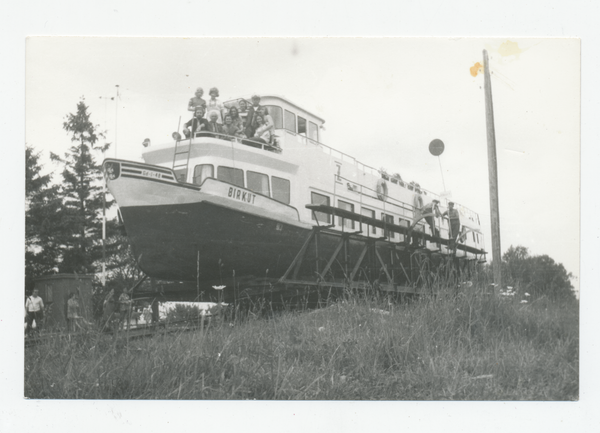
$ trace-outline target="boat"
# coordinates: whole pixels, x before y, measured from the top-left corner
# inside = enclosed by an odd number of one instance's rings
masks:
[[[440,235],[436,237],[425,220],[417,221],[413,229],[409,229],[421,207],[437,199],[443,212],[447,207],[447,200],[421,186],[362,163],[351,156],[322,143],[321,136],[325,120],[281,96],[261,96],[261,105],[267,108],[274,122],[274,139],[267,143],[215,133],[195,133],[183,139],[177,131],[172,142],[146,147],[143,156],[144,163],[108,158],[102,164],[108,189],[115,199],[138,265],[146,275],[157,280],[186,284],[187,299],[198,299],[200,292],[210,292],[212,287],[226,285],[226,294],[252,281],[288,284],[376,284],[397,291],[417,291],[424,286],[423,267],[437,266],[449,259],[453,262],[479,262],[485,257],[484,241],[478,213],[455,203],[461,215],[462,233],[457,243],[449,239],[449,227],[446,218],[434,218]],[[237,106],[243,97],[224,102],[225,107]]]

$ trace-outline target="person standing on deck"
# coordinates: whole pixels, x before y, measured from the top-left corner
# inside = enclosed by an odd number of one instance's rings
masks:
[[[33,330],[32,326],[34,319],[36,324],[36,332],[40,331],[42,327],[42,323],[44,312],[44,304],[42,299],[39,295],[38,289],[34,289],[32,295],[27,298],[25,307],[26,311],[27,330],[26,331],[28,336]]]
[[[460,232],[460,215],[457,209],[454,208],[454,203],[449,201],[448,205],[448,209],[442,215],[442,217],[446,217],[449,221],[450,225],[450,239],[454,245],[458,236]]]
[[[200,88],[197,88],[195,93],[195,97],[191,98],[188,104],[188,111],[192,111],[195,112],[196,107],[203,107],[206,111],[206,102],[202,97],[203,93],[203,89],[199,87]]]
[[[219,96],[219,91],[217,87],[212,87],[209,92],[210,98],[206,104],[206,108],[210,116],[213,110],[217,112],[218,117],[217,119],[217,123],[222,124],[222,114],[224,110],[223,106],[217,99]]]
[[[246,128],[245,132],[247,137],[254,137],[257,126],[256,122],[256,118],[259,114],[258,115],[258,110],[263,107],[260,105],[260,96],[254,94],[251,99],[252,103],[248,110],[248,114],[246,118]]]
[[[409,229],[409,234],[421,219],[425,219],[431,228],[432,234],[437,237],[439,237],[439,230],[435,226],[435,222],[434,217],[442,217],[439,208],[439,200],[436,199],[431,202],[425,205],[419,209],[415,209],[415,213],[414,220]]]
[[[244,129],[245,131],[245,129],[248,124],[248,120],[247,118],[248,114],[247,101],[244,99],[240,99],[238,103],[239,109],[238,113],[242,121],[242,125]],[[234,123],[235,121],[235,116],[234,118]]]

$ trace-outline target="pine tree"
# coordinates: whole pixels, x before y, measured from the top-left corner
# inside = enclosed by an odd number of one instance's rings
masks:
[[[52,177],[50,174],[42,175],[42,167],[39,162],[40,154],[35,152],[34,148],[26,145],[26,203],[25,220],[26,224],[25,233],[25,288],[28,293],[33,289],[33,280],[37,277],[56,271],[60,255],[58,240],[59,213],[61,208],[61,201],[58,195],[58,187],[51,184]]]
[[[62,260],[59,266],[60,272],[71,273],[94,273],[98,270],[96,264],[102,257],[101,239],[102,235],[102,216],[103,200],[101,167],[94,156],[95,153],[104,152],[109,148],[110,144],[100,145],[99,140],[104,137],[98,126],[93,124],[83,97],[78,103],[76,114],[67,114],[62,128],[69,133],[74,144],[62,158],[55,154],[51,154],[52,159],[63,164],[61,191],[63,199],[59,229],[62,253]],[[106,210],[113,205],[114,200],[106,200]]]

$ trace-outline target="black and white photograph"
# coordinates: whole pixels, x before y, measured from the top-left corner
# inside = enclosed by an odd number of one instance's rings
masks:
[[[477,39],[211,38],[189,39],[31,37],[27,42],[27,201],[25,396],[31,398],[337,400],[572,400],[578,399],[579,137],[579,39]],[[48,351],[56,351],[55,366],[42,376],[35,368]],[[573,67],[558,69],[543,66],[557,56]],[[260,74],[238,66],[260,64]],[[188,53],[198,53],[197,62],[189,62]],[[560,226],[559,239],[547,235]],[[68,55],[85,51],[85,60]],[[87,356],[72,356],[83,348]]]
[[[499,407],[522,411],[526,403],[545,413],[555,407],[577,408],[586,394],[581,372],[583,326],[579,306],[591,284],[584,284],[582,262],[598,256],[584,251],[582,107],[585,45],[580,37],[486,36],[455,37],[257,36],[99,36],[30,34],[24,40],[24,143],[13,143],[24,155],[22,210],[25,264],[14,288],[23,307],[22,364],[16,363],[23,404],[112,411],[117,427],[131,413],[170,408],[184,414],[237,411],[247,416],[276,412],[281,417],[325,405],[346,413],[368,408],[370,415],[414,409],[421,419],[449,402],[476,418]],[[327,429],[346,430],[344,421]]]

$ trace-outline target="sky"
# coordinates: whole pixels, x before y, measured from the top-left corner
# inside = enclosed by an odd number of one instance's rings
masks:
[[[483,73],[472,76],[470,68],[483,61],[482,50],[487,49],[490,59],[499,180],[499,201],[502,251],[519,244],[528,248],[531,254],[548,254],[574,275],[573,284],[579,287],[580,71],[580,40],[572,38],[536,39],[508,38],[479,39],[475,38],[142,38],[30,37],[26,44],[26,142],[46,156],[51,152],[62,154],[70,147],[69,135],[61,128],[65,114],[75,112],[78,100],[84,96],[94,123],[107,132],[107,141],[113,143],[107,156],[140,161],[143,140],[148,137],[155,144],[169,142],[173,131],[190,117],[186,105],[197,87],[219,87],[221,100],[257,93],[282,95],[326,120],[321,141],[369,165],[400,173],[405,180],[413,180],[437,194],[448,190],[454,200],[480,213],[488,252],[491,248],[487,146]],[[439,158],[429,154],[428,145],[435,138],[443,140],[446,149]],[[57,172],[59,167],[48,161],[44,167]]]
[[[4,138],[0,168],[4,197],[0,228],[5,245],[0,254],[7,277],[3,282],[5,298],[0,304],[0,329],[4,354],[0,371],[0,429],[26,432],[53,425],[74,429],[122,431],[204,427],[251,432],[272,425],[285,432],[314,430],[341,431],[389,430],[466,432],[538,431],[593,431],[598,422],[600,348],[597,343],[600,268],[598,262],[600,233],[597,185],[600,160],[600,87],[597,83],[600,3],[587,0],[504,0],[500,2],[423,0],[351,2],[312,0],[290,3],[267,0],[218,2],[113,0],[62,0],[9,2],[0,18],[0,50],[3,59],[0,116]],[[24,142],[44,151],[62,152],[70,144],[61,126],[64,115],[74,111],[80,95],[85,95],[95,122],[106,126],[113,140],[114,109],[98,97],[114,95],[116,83],[122,90],[118,129],[118,157],[139,159],[143,139],[148,137],[157,143],[170,137],[195,86],[220,87],[222,97],[258,92],[282,94],[327,119],[324,142],[376,167],[384,166],[435,191],[443,189],[438,162],[426,153],[431,138],[442,138],[447,148],[441,159],[445,183],[455,199],[487,216],[485,120],[481,77],[470,77],[469,68],[482,60],[482,49],[488,48],[491,56],[499,168],[502,247],[520,243],[536,254],[548,254],[576,275],[577,252],[572,241],[581,207],[581,328],[580,402],[216,402],[32,401],[23,399],[22,290]],[[162,37],[262,36],[453,37],[435,49],[422,39],[395,49],[335,48],[301,40],[269,53],[258,53],[263,41],[243,52],[220,46],[166,49],[158,44],[140,51],[121,40],[107,52],[95,50],[57,52],[57,48],[42,46],[33,60],[26,38],[33,35],[110,35]],[[580,144],[568,126],[581,110],[581,202],[573,203],[574,155],[568,151]],[[581,38],[581,62],[571,45],[560,48],[555,42],[528,37]],[[493,50],[509,39],[525,51],[517,57],[503,56]],[[581,108],[574,109],[572,83],[581,64]],[[29,76],[36,61],[44,82],[37,81],[37,99],[32,100]],[[540,215],[557,221],[554,233]],[[30,124],[32,116],[47,130]],[[472,41],[464,37],[493,37]]]

